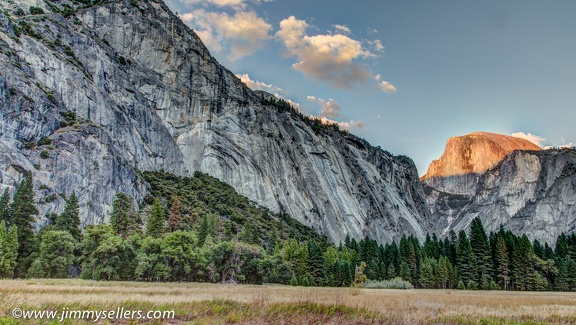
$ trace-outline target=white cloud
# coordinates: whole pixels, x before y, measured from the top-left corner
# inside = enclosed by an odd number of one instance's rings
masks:
[[[302,111],[302,107],[299,102],[295,102],[287,98],[285,98],[277,93],[276,93],[273,95],[277,98],[283,99],[284,100],[290,104],[293,107],[301,111]]]
[[[362,42],[349,37],[350,29],[343,25],[332,25],[337,31],[333,34],[308,35],[307,30],[309,26],[307,22],[291,16],[280,22],[280,29],[275,35],[284,44],[288,55],[297,59],[292,67],[309,77],[328,82],[339,88],[353,88],[359,84],[363,84],[374,76],[360,60],[378,56],[362,46]],[[396,92],[396,88],[388,82],[381,82],[377,86],[386,93]],[[380,40],[366,41],[377,52],[383,51],[384,47]]]
[[[361,42],[342,34],[327,35],[323,34],[312,36],[307,35],[306,31],[309,25],[304,21],[292,16],[281,21],[279,31],[275,34],[283,43],[290,55],[296,58],[297,62],[292,67],[308,76],[321,80],[329,82],[340,88],[353,88],[357,83],[361,83],[370,78],[371,74],[363,65],[359,64],[354,60],[375,56],[363,48]]]
[[[377,39],[373,41],[367,41],[376,51],[380,52],[384,51],[385,47],[382,44],[380,40]]]
[[[340,129],[345,130],[349,130],[353,128],[360,129],[364,128],[363,127],[363,123],[360,121],[355,121],[353,120],[340,122],[324,117],[311,116],[311,118],[320,120],[321,123],[325,125],[337,125]]]
[[[315,102],[321,107],[321,110],[319,116],[322,117],[336,118],[340,116],[340,112],[341,108],[339,104],[333,99],[331,98],[327,100],[327,101],[321,98],[317,98],[313,96],[307,96],[307,100]]]
[[[341,107],[335,100],[331,98],[327,100],[313,96],[307,96],[307,100],[317,103],[321,109],[320,113],[317,116],[313,115],[309,117],[319,120],[322,124],[329,125],[338,125],[339,128],[345,130],[349,130],[353,128],[360,129],[363,127],[363,123],[360,121],[356,121],[352,120],[348,121],[337,121],[333,119],[341,116]]]
[[[397,91],[396,87],[387,81],[382,81],[378,84],[380,88],[384,93],[394,93]]]
[[[512,133],[511,136],[527,140],[535,144],[540,147],[542,147],[542,142],[546,140],[545,138],[529,133],[519,132],[514,132],[516,133]]]
[[[282,92],[282,89],[279,87],[259,81],[253,80],[250,78],[249,74],[236,74],[237,77],[251,89],[254,90],[262,90],[273,93],[278,92]]]
[[[334,27],[337,31],[342,33],[345,34],[351,34],[351,32],[350,28],[344,25],[335,24],[331,26]]]
[[[230,60],[236,60],[242,57],[253,53],[264,45],[264,44],[270,37],[269,32],[273,27],[252,11],[236,11],[232,16],[225,12],[212,12],[201,9],[197,9],[191,12],[179,16],[183,21],[191,25],[202,40],[211,51],[220,52],[225,45],[230,47],[230,55],[228,56]],[[224,1],[236,1],[234,0],[221,0]]]

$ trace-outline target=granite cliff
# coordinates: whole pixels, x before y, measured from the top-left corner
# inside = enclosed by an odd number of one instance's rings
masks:
[[[445,152],[440,160],[433,163],[424,179],[427,202],[435,221],[435,232],[446,236],[450,230],[458,231],[468,228],[473,218],[480,217],[488,231],[497,231],[501,225],[516,233],[527,234],[529,238],[554,243],[558,235],[563,232],[568,233],[576,231],[576,150],[570,149],[541,150],[537,146],[519,142],[508,136],[490,135],[474,133],[470,136],[449,139]],[[439,170],[466,171],[464,174],[443,176]],[[462,151],[466,158],[464,162],[454,157],[462,157]],[[436,175],[432,179],[428,175]]]
[[[25,172],[32,171],[39,211],[38,225],[45,223],[47,214],[62,212],[65,195],[75,191],[79,198],[83,225],[107,221],[114,195],[119,191],[127,193],[139,203],[148,192],[148,185],[138,174],[138,170],[165,171],[184,176],[202,171],[230,184],[240,193],[272,210],[285,212],[336,242],[342,241],[347,233],[358,239],[366,235],[383,243],[409,233],[421,239],[429,228],[429,212],[415,166],[409,158],[390,154],[352,135],[310,120],[292,109],[280,109],[249,89],[233,74],[215,60],[194,32],[185,26],[161,0],[135,1],[53,1],[16,0],[0,3],[0,187],[13,189]],[[44,13],[30,10],[30,6],[38,6]]]
[[[475,132],[467,135],[449,138],[446,144],[444,152],[438,160],[434,160],[430,165],[427,172],[421,179],[426,184],[432,187],[445,192],[457,194],[472,194],[475,190],[479,176],[486,171],[494,167],[503,160],[506,155],[511,152],[517,150],[540,150],[540,147],[526,140],[510,136],[485,132]]]

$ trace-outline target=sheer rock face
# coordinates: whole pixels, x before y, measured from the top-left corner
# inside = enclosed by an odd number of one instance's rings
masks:
[[[507,154],[515,150],[540,150],[540,147],[526,140],[510,136],[484,132],[475,132],[470,134],[462,136],[450,138],[447,142],[444,152],[440,158],[431,163],[427,172],[421,179],[426,184],[434,188],[445,192],[457,194],[472,194],[477,184],[479,175],[492,168],[502,161]]]
[[[315,130],[299,116],[262,104],[260,95],[251,91],[230,72],[215,61],[195,33],[189,29],[159,0],[141,2],[119,1],[79,10],[67,20],[45,8],[46,15],[17,18],[13,13],[19,5],[27,11],[30,1],[18,0],[0,7],[7,9],[11,17],[0,11],[0,177],[0,187],[13,189],[27,170],[33,173],[39,210],[39,225],[46,222],[45,214],[62,212],[64,202],[63,195],[75,191],[79,198],[83,225],[107,221],[114,195],[119,191],[129,194],[139,203],[148,192],[148,185],[139,178],[136,170],[162,170],[189,177],[196,170],[210,174],[232,185],[240,193],[272,210],[286,212],[337,242],[342,241],[347,233],[358,239],[367,235],[382,242],[398,239],[403,234],[413,234],[422,239],[429,226],[429,212],[415,166],[409,158],[394,156],[356,137],[331,129]],[[64,119],[59,113],[73,111],[78,116],[74,125],[62,126]],[[15,34],[21,21],[26,21],[40,38],[29,33]],[[53,139],[50,145],[33,145],[44,137]]]
[[[446,237],[451,229],[457,233],[468,228],[475,216],[481,219],[487,231],[497,231],[501,225],[517,234],[527,234],[531,240],[537,239],[553,244],[559,234],[576,231],[576,150],[563,149],[561,150],[517,150],[509,153],[491,169],[474,174],[474,185],[466,188],[460,193],[447,191],[437,184],[443,185],[447,183],[425,181],[425,192],[427,196],[427,203],[435,220],[434,225],[438,234]]]

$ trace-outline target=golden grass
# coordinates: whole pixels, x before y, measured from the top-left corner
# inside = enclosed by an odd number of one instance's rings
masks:
[[[270,323],[293,324],[377,324],[382,323],[405,324],[547,324],[576,324],[576,293],[433,290],[388,290],[337,288],[309,288],[274,285],[265,286],[243,285],[228,285],[201,283],[158,283],[81,281],[83,280],[8,280],[0,281],[0,324],[13,322],[10,316],[10,310],[17,307],[37,310],[70,308],[74,309],[115,309],[119,306],[132,309],[153,310],[176,310],[176,319],[166,323],[178,323],[189,322],[203,324],[266,324]]]

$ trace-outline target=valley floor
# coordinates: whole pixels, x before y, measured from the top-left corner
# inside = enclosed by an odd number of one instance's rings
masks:
[[[298,287],[274,285],[264,286],[193,283],[100,282],[77,280],[1,280],[0,285],[0,324],[36,323],[45,324],[58,323],[64,312],[93,310],[100,311],[132,311],[136,310],[161,312],[174,310],[174,316],[156,323],[177,324],[186,323],[201,324],[364,324],[576,324],[576,293],[436,290],[387,290],[339,288]],[[58,313],[54,319],[15,319],[12,313],[16,307],[23,312],[34,311],[54,311]],[[110,323],[124,323],[143,322],[137,319],[113,319]],[[102,319],[96,322],[92,319],[83,321],[69,319],[64,323],[102,323]]]

